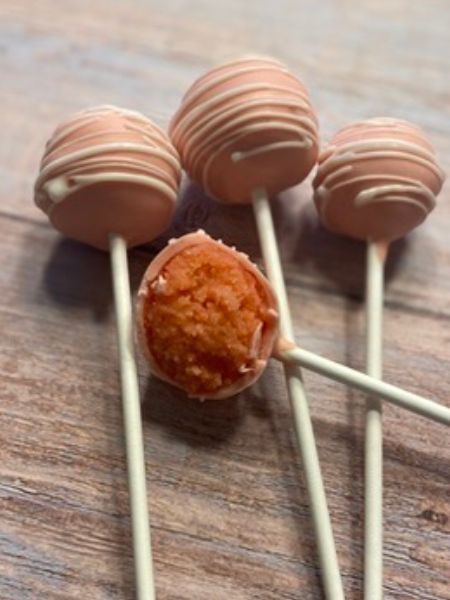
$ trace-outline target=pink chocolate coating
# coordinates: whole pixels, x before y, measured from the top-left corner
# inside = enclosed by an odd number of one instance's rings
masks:
[[[243,371],[237,381],[212,393],[202,394],[204,399],[220,399],[234,395],[253,384],[261,375],[273,350],[278,337],[278,324],[277,301],[271,286],[255,265],[251,263],[247,256],[211,238],[201,230],[170,241],[168,246],[159,253],[149,265],[143,277],[138,293],[136,311],[137,336],[142,350],[148,362],[151,370],[158,377],[178,387],[182,387],[164,372],[157,363],[148,344],[145,321],[145,308],[148,295],[151,289],[159,285],[161,275],[169,262],[178,254],[196,246],[200,246],[206,251],[210,248],[217,248],[222,252],[232,256],[242,268],[258,281],[263,291],[269,318],[267,319],[256,344],[255,348],[249,348],[249,368]],[[219,284],[217,291],[221,289]]]
[[[268,58],[248,57],[219,66],[199,78],[186,93],[179,108],[170,125],[171,138],[181,157],[182,163],[191,178],[202,185],[208,193],[217,199],[233,203],[251,203],[251,195],[255,188],[265,187],[270,197],[302,181],[317,162],[318,148],[317,120],[305,86],[279,62]]]
[[[432,145],[420,128],[406,121],[389,118],[375,118],[349,125],[338,132],[319,156],[319,167],[313,183],[315,203],[323,224],[332,231],[362,240],[389,241],[402,237],[422,222],[435,205],[435,200],[442,187],[445,177],[437,162]]]
[[[165,132],[140,113],[111,106],[99,106],[79,112],[58,126],[46,146],[35,188],[35,202],[48,216],[55,228],[68,236],[101,249],[109,249],[109,233],[121,235],[132,246],[151,241],[165,230],[169,224],[173,214],[181,173],[179,157]]]

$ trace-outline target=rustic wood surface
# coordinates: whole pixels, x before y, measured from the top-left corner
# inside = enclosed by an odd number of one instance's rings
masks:
[[[381,113],[409,118],[422,125],[432,137],[445,169],[450,172],[450,6],[447,0],[369,0],[365,1],[259,0],[216,2],[201,0],[128,1],[108,0],[2,0],[0,7],[0,257],[0,600],[130,599],[134,598],[129,514],[108,256],[60,237],[32,204],[32,186],[43,144],[58,120],[79,107],[110,102],[141,110],[165,126],[191,80],[214,63],[248,52],[269,53],[287,62],[308,84],[320,115],[323,139],[348,121]],[[290,412],[279,365],[271,365],[258,386],[234,400],[200,404],[150,378],[141,364],[145,440],[158,598],[171,600],[322,599],[307,498],[292,431]],[[450,435],[443,427],[397,409],[385,407],[385,599],[450,600]],[[389,263],[385,320],[385,379],[450,404],[450,190],[447,184],[434,213],[419,230],[394,247]],[[318,226],[308,182],[281,197],[274,208],[298,337],[305,347],[359,368],[364,366],[363,245],[332,236]],[[362,566],[363,396],[309,373],[306,381],[348,600],[360,599]],[[197,187],[185,184],[172,234],[201,227],[260,258],[251,211],[222,207],[204,197]],[[134,287],[162,239],[157,244],[129,253]]]

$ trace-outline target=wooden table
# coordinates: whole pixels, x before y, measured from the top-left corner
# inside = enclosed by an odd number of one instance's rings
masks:
[[[255,1],[164,0],[160,2],[97,0],[3,0],[0,5],[0,112],[2,140],[0,150],[0,379],[0,600],[133,599],[133,583],[128,502],[108,255],[60,238],[32,203],[32,186],[44,142],[60,118],[86,105],[113,103],[141,110],[165,126],[193,78],[215,63],[248,52],[267,53],[285,61],[307,82],[320,115],[323,139],[351,120],[382,114],[407,117],[422,125],[433,139],[445,169],[450,169],[450,7],[447,0]],[[279,366],[272,364],[258,386],[233,400],[200,404],[150,378],[141,364],[146,454],[158,597],[162,600],[322,599],[308,503],[292,430],[291,415]],[[385,420],[385,599],[450,600],[450,446],[446,428],[386,405]],[[447,185],[427,223],[394,248],[389,265],[385,321],[385,379],[450,404],[450,192]],[[308,181],[275,203],[276,219],[299,341],[307,348],[360,369],[364,367],[363,246],[331,235],[318,226]],[[361,598],[362,544],[364,396],[309,373],[306,381],[348,600]],[[201,227],[260,258],[250,210],[221,207],[204,197],[196,186],[185,186],[172,235]],[[131,251],[130,260],[134,287],[155,250],[164,245],[163,239],[153,246]]]

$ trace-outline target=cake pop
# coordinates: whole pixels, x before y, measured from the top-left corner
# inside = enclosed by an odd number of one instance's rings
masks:
[[[180,155],[183,166],[193,180],[201,184],[212,198],[231,203],[252,203],[269,279],[274,287],[279,303],[281,335],[293,340],[293,330],[275,237],[268,198],[302,181],[316,164],[318,152],[317,119],[305,87],[283,64],[271,58],[250,56],[214,68],[195,81],[185,95],[170,125],[169,134]],[[331,526],[307,401],[299,367],[285,367],[285,376],[293,409],[295,426],[304,465],[305,477],[310,497],[326,596],[330,600],[343,600],[344,597]],[[270,231],[262,231],[269,226]]]
[[[405,235],[423,221],[434,207],[444,180],[444,174],[437,162],[433,147],[420,128],[406,121],[389,118],[375,118],[353,124],[342,129],[334,136],[329,145],[320,155],[319,166],[313,185],[315,190],[314,197],[321,221],[332,231],[367,241],[366,314],[366,352],[367,374],[380,378],[382,374],[382,339],[383,271],[390,242]],[[366,416],[365,486],[365,524],[364,597],[376,600],[383,599],[382,528],[382,426],[381,404],[377,398],[367,401]]]
[[[300,348],[279,335],[276,297],[270,284],[245,254],[209,237],[204,231],[200,230],[169,241],[169,245],[156,256],[145,271],[138,293],[136,308],[136,324],[138,341],[154,375],[193,396],[205,399],[220,399],[234,395],[253,384],[261,375],[270,356],[280,361],[299,365],[368,393],[374,393],[392,403],[444,424],[450,425],[450,409],[432,401]]]
[[[67,236],[103,250],[110,249],[118,335],[122,393],[134,550],[137,599],[150,600],[155,598],[148,512],[142,430],[137,373],[133,348],[130,291],[126,249],[132,246],[151,241],[163,232],[169,223],[173,213],[181,170],[177,153],[166,134],[147,118],[136,112],[111,106],[100,106],[79,112],[59,125],[47,143],[35,187],[35,202],[47,215],[53,226]]]
[[[337,133],[319,157],[319,166],[313,184],[315,190],[314,198],[319,215],[324,225],[331,230],[358,239],[388,242],[404,236],[423,221],[435,205],[435,199],[443,184],[444,176],[437,162],[432,146],[422,131],[415,125],[403,120],[388,118],[374,118],[347,126]]]
[[[316,164],[318,152],[317,119],[304,85],[279,62],[271,58],[255,57],[244,57],[211,70],[197,80],[189,89],[171,123],[169,133],[180,154],[183,166],[193,180],[201,184],[211,196],[226,202],[237,203],[252,203],[269,279],[274,287],[279,303],[281,335],[293,340],[293,330],[269,203],[269,198],[302,181]],[[310,416],[300,370],[294,367],[285,367],[285,376],[294,415],[294,421],[300,449],[303,456],[306,483],[310,496],[326,597],[333,600],[343,600],[344,595]]]
[[[151,241],[166,229],[172,217],[180,178],[180,163],[177,153],[164,131],[144,116],[137,112],[111,106],[101,106],[80,111],[59,125],[47,143],[35,187],[35,203],[46,213],[54,227],[67,236],[104,250],[109,249],[109,237],[112,232],[122,237],[129,247]]]
[[[138,295],[137,313],[138,333],[152,370],[159,377],[176,385],[196,397],[217,399],[234,395],[256,381],[263,371],[278,336],[278,324],[277,303],[271,287],[255,265],[244,255],[199,231],[172,241],[149,266],[142,281]]]
[[[318,148],[317,119],[304,85],[279,62],[273,59],[257,57],[250,57],[234,61],[215,68],[196,80],[184,96],[180,107],[171,122],[169,131],[172,141],[179,151],[183,165],[191,178],[203,186],[210,195],[220,200],[233,203],[250,203],[255,189],[263,186],[270,197],[302,181],[317,162]]]

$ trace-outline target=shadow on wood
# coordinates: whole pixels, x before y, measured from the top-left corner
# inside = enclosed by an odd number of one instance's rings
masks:
[[[149,377],[142,398],[143,402],[142,411],[143,419],[152,422],[165,429],[172,436],[183,441],[193,447],[203,446],[208,447],[215,447],[223,444],[236,433],[245,408],[244,400],[242,395],[222,400],[211,400],[202,402],[197,399],[190,398],[182,391],[154,377]]]
[[[92,307],[93,316],[96,321],[102,321],[106,319],[111,308],[112,300],[112,294],[109,255],[83,244],[62,237],[54,246],[44,272],[44,286],[54,301],[62,306],[86,308]]]
[[[208,196],[201,187],[185,178],[182,185],[176,210],[172,225],[166,233],[154,243],[155,247],[162,249],[167,241],[173,237],[179,237],[187,233],[203,228],[212,238],[221,239],[228,245],[235,246],[239,250],[253,256],[260,257],[259,245],[255,228],[252,209],[250,205],[236,205],[226,204],[215,200]]]
[[[300,269],[302,264],[309,264],[335,285],[344,294],[354,299],[362,300],[364,293],[366,262],[366,245],[362,242],[332,233],[320,223],[314,205],[310,202],[303,205],[298,216],[296,246],[291,258],[297,262]],[[385,272],[385,279],[387,283],[394,278],[398,270],[401,269],[403,256],[411,243],[411,238],[403,238],[391,244],[387,260]]]

